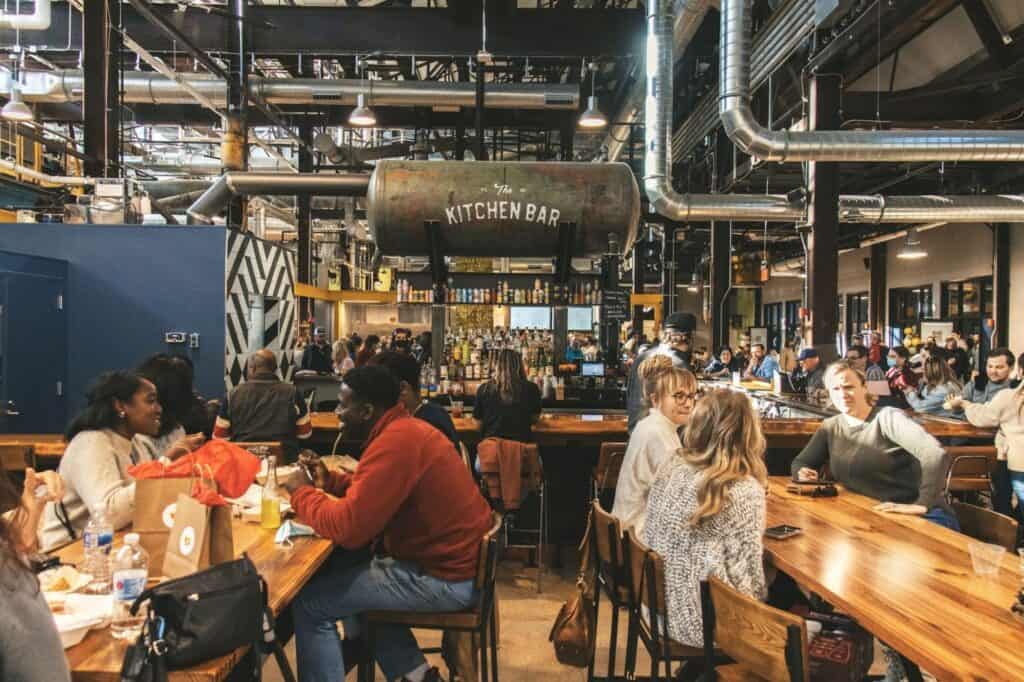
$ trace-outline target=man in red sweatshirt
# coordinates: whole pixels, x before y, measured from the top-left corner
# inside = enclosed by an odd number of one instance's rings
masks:
[[[404,405],[399,403],[399,384],[390,371],[381,366],[365,366],[348,371],[340,392],[341,419],[349,440],[366,439],[366,446],[355,474],[328,473],[322,464],[313,469],[311,479],[304,471],[284,483],[299,519],[346,550],[357,550],[380,537],[388,557],[333,570],[329,564],[302,589],[294,603],[297,662],[300,682],[338,682],[344,678],[344,661],[335,622],[343,619],[347,639],[358,631],[358,614],[368,610],[448,611],[471,607],[477,596],[473,584],[480,542],[492,525],[491,511],[449,440],[433,426],[410,416]],[[438,679],[436,668],[429,668],[409,627],[387,627],[378,632],[375,655],[388,680],[407,679],[416,682]]]

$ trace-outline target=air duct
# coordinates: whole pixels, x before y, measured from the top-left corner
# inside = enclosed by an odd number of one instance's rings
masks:
[[[607,161],[618,161],[624,147],[631,139],[631,125],[635,122],[643,108],[646,85],[645,78],[636,78],[618,114],[614,116],[605,141],[607,152]],[[718,6],[718,0],[678,0],[679,19],[674,22],[674,53],[681,54],[689,44],[704,18],[709,8]],[[622,125],[614,125],[620,121]]]
[[[1024,130],[939,130],[843,131],[774,131],[764,127],[755,119],[751,107],[751,0],[721,0],[720,34],[721,38],[719,115],[726,133],[743,152],[759,159],[781,162],[822,161],[826,162],[861,161],[892,162],[947,161],[1011,162],[1024,160]],[[660,72],[671,74],[671,69]]]
[[[35,0],[35,6],[32,14],[18,14],[0,13],[0,29],[25,30],[43,30],[49,28],[51,21],[51,0]]]
[[[197,221],[208,223],[225,208],[234,196],[267,195],[313,195],[362,196],[366,194],[370,176],[358,174],[314,174],[235,172],[226,172],[188,208],[187,214]]]
[[[471,83],[446,83],[430,81],[370,81],[303,78],[264,78],[253,76],[249,80],[251,93],[269,103],[279,105],[304,105],[313,104],[354,106],[358,95],[369,93],[374,107],[475,107],[475,85]],[[221,109],[226,106],[226,91],[222,79],[208,74],[180,74],[180,83],[156,73],[134,72],[123,75],[122,100],[126,103],[163,104],[193,104],[196,100],[194,92]],[[579,86],[558,84],[488,84],[486,107],[493,109],[557,110],[577,110],[579,103]],[[26,102],[64,103],[81,101],[84,90],[84,76],[81,70],[63,70],[50,72],[29,72],[22,91]]]
[[[88,177],[76,176],[54,176],[43,173],[22,165],[17,164],[7,160],[0,159],[0,168],[13,172],[26,178],[34,180],[38,182],[64,186],[79,186],[94,185],[97,179]]]
[[[680,194],[671,187],[671,137],[673,52],[670,38],[673,22],[667,0],[648,0],[647,82],[644,189],[653,208],[660,214],[677,221],[716,220],[747,220],[781,222],[803,221],[806,213],[802,199],[791,199],[784,195]],[[1016,195],[944,196],[922,196],[842,195],[839,201],[840,221],[850,223],[934,223],[1018,222],[1024,220],[1024,197]],[[722,0],[723,7],[737,0]]]

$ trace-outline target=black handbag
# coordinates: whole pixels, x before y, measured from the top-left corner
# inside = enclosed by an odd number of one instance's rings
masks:
[[[122,665],[121,678],[123,682],[164,682],[168,670],[183,669],[230,653],[243,646],[251,645],[261,652],[274,654],[286,682],[294,682],[294,676],[274,635],[273,616],[268,606],[266,584],[249,558],[245,555],[236,560],[222,563],[191,575],[165,582],[143,592],[131,606],[134,615],[148,599],[149,604],[142,632],[136,642],[126,650]],[[254,655],[254,679],[259,679],[262,657]]]

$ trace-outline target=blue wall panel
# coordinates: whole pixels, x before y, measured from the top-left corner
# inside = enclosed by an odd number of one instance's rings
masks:
[[[163,351],[188,354],[196,365],[196,388],[206,397],[221,397],[224,391],[225,315],[225,228],[216,227],[159,227],[43,224],[0,224],[0,249],[68,261],[66,308],[68,312],[68,374],[69,418],[82,407],[87,386],[100,373],[110,369],[134,367],[149,354]],[[199,332],[200,349],[164,344],[165,331]]]

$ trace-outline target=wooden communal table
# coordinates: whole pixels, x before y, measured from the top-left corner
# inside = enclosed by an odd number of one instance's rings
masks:
[[[838,498],[808,499],[785,492],[786,478],[773,477],[769,487],[767,525],[790,524],[804,529],[801,535],[782,541],[765,538],[765,548],[776,566],[805,588],[815,592],[939,680],[975,680],[1004,681],[1024,679],[1024,625],[1009,612],[1021,583],[1018,556],[1005,554],[999,575],[985,579],[974,575],[968,549],[969,538],[918,517],[873,511],[874,500],[842,489]]]
[[[36,456],[45,457],[62,457],[66,445],[62,434],[0,434],[0,446],[25,446],[32,447]]]
[[[258,525],[235,520],[233,526],[235,554],[246,552],[268,584],[270,606],[276,615],[291,603],[298,592],[330,555],[333,545],[329,540],[311,537],[294,538],[292,548],[274,544],[275,531],[265,530]],[[111,638],[109,627],[90,631],[82,642],[65,651],[73,679],[77,682],[119,682],[122,659],[128,643]],[[217,682],[225,679],[246,653],[247,647],[187,670],[169,673],[170,680],[181,682]],[[83,546],[80,540],[56,552],[64,563],[78,564],[82,559]],[[114,545],[119,546],[124,533],[118,533]]]

